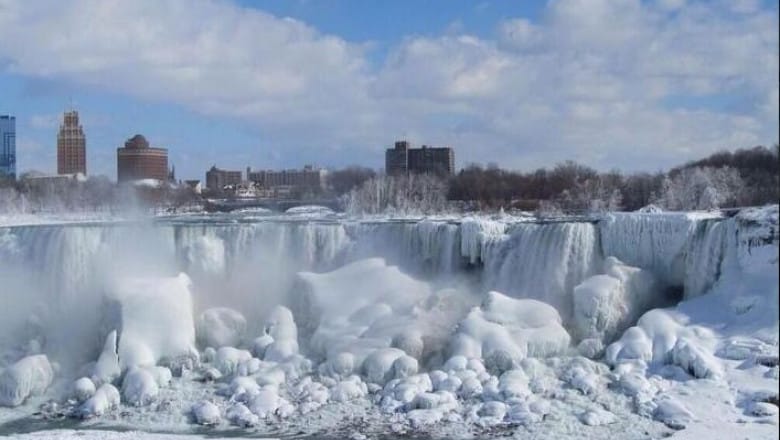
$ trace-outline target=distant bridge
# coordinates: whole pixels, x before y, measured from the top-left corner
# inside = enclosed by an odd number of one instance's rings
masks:
[[[304,200],[292,199],[270,199],[248,198],[238,198],[234,199],[206,199],[204,202],[204,209],[208,212],[229,212],[240,209],[253,208],[262,208],[278,212],[284,212],[291,208],[302,206],[306,206],[313,205],[326,207],[335,211],[340,211],[341,207],[337,199],[333,198],[323,199]]]

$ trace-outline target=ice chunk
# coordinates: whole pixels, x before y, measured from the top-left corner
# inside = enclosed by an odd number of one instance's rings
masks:
[[[153,366],[163,358],[196,357],[194,320],[192,315],[191,280],[183,273],[176,277],[164,278],[133,278],[121,280],[116,284],[110,295],[114,314],[113,319],[120,329],[118,349],[120,367],[124,370],[132,366]]]
[[[722,377],[722,370],[719,361],[712,355],[699,346],[692,340],[685,337],[678,339],[671,352],[672,362],[681,367],[695,377],[700,378],[710,378],[714,379]]]
[[[483,358],[504,369],[511,367],[506,363],[517,362],[528,356],[545,357],[563,353],[568,348],[570,340],[568,333],[562,326],[560,317],[554,308],[537,300],[514,299],[497,292],[489,292],[485,298],[481,306],[472,310],[465,319],[461,321],[451,343],[450,351],[453,356],[459,355],[468,358]]]
[[[383,384],[392,378],[392,371],[394,362],[399,358],[406,355],[403,351],[395,348],[386,348],[375,351],[364,360],[362,367],[363,373],[368,381],[378,384]]]
[[[368,392],[366,384],[357,376],[353,376],[337,383],[330,389],[330,400],[337,402],[346,402],[366,396]]]
[[[412,375],[417,374],[418,368],[418,363],[416,359],[412,357],[407,355],[403,355],[395,360],[392,365],[393,375],[394,378],[405,378]]]
[[[240,427],[251,427],[256,426],[259,422],[258,416],[254,414],[242,403],[236,403],[227,410],[226,415],[231,424]]]
[[[196,423],[202,425],[206,425],[211,426],[219,424],[221,420],[221,416],[219,408],[211,402],[203,400],[193,405],[191,411]]]
[[[265,355],[267,348],[275,341],[269,334],[264,334],[256,338],[255,338],[252,344],[252,354],[259,359],[263,359]]]
[[[580,419],[583,424],[590,426],[597,426],[615,423],[617,420],[616,416],[612,413],[602,409],[598,408],[597,409],[589,410],[580,415]]]
[[[264,387],[256,395],[252,397],[248,404],[248,407],[252,413],[263,419],[278,413],[278,411],[289,404],[285,399],[281,398],[275,388],[271,387]]]
[[[231,375],[237,373],[240,365],[245,362],[249,361],[253,357],[249,351],[225,346],[227,347],[222,347],[217,350],[214,363],[216,368],[224,375]]]
[[[43,393],[52,383],[54,376],[54,371],[48,359],[45,355],[34,355],[23,358],[4,370],[0,374],[0,406],[14,407],[20,405],[29,397]]]
[[[107,383],[102,385],[96,390],[94,395],[86,401],[79,407],[78,414],[81,418],[85,418],[98,417],[111,410],[119,406],[120,402],[120,395],[118,390],[112,385]]]
[[[83,377],[73,382],[72,393],[73,398],[75,398],[77,402],[81,403],[92,397],[95,394],[96,390],[95,384],[88,377]]]
[[[684,429],[694,418],[693,414],[679,400],[667,395],[658,397],[655,402],[657,405],[652,417],[673,429]]]
[[[247,324],[246,320],[242,314],[232,309],[223,307],[206,309],[200,316],[198,320],[196,332],[198,341],[201,346],[219,348],[225,346],[239,346],[245,335]]]
[[[236,377],[231,382],[228,389],[228,394],[232,400],[244,402],[248,401],[253,396],[257,395],[260,391],[260,387],[255,379],[250,377]]]
[[[320,368],[320,374],[336,378],[344,378],[352,375],[355,365],[354,356],[350,353],[344,352],[338,354],[333,358],[322,364]]]
[[[159,393],[159,388],[158,383],[153,374],[145,368],[139,367],[132,367],[127,371],[123,380],[121,392],[123,398],[126,403],[132,406],[143,406],[152,403],[156,398]]]

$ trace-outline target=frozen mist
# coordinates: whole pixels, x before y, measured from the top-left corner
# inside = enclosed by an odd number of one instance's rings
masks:
[[[778,428],[778,206],[745,209],[729,218],[718,213],[613,213],[587,219],[559,219],[543,222],[524,217],[351,218],[327,213],[279,216],[252,213],[38,224],[0,226],[0,434],[70,436],[73,429],[99,429],[82,433],[95,438],[121,437],[127,429],[195,435],[239,435],[326,438],[389,438],[413,435],[436,438],[677,438],[728,437],[775,438]]]

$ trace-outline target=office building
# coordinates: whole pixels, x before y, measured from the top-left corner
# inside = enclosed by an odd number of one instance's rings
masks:
[[[86,139],[82,127],[79,123],[78,111],[73,110],[64,112],[63,122],[60,127],[57,138],[57,174],[75,174],[80,173],[86,175]]]
[[[16,180],[16,121],[14,116],[4,115],[0,115],[0,179],[7,179]]]
[[[163,182],[167,181],[169,176],[168,163],[168,153],[167,149],[150,147],[148,142],[143,135],[137,134],[126,141],[124,147],[117,148],[117,178],[119,182],[147,179],[154,179]]]
[[[454,157],[454,152],[452,148],[446,147],[432,147],[424,145],[420,148],[411,148],[408,141],[396,141],[393,148],[386,150],[385,165],[386,174],[391,175],[401,175],[410,173],[427,174],[433,174],[447,176],[454,174],[455,170]]]
[[[206,173],[206,188],[212,191],[220,191],[228,187],[234,188],[242,183],[242,171],[237,171],[225,170],[217,168],[216,166],[212,166]]]

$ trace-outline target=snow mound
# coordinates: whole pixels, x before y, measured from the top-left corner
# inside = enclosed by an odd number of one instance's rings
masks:
[[[98,417],[104,414],[108,411],[112,410],[118,407],[120,403],[120,395],[118,390],[111,384],[103,384],[96,390],[94,395],[83,403],[78,409],[78,413],[81,418],[87,418]]]
[[[16,407],[20,405],[29,397],[41,394],[51,385],[54,377],[54,371],[48,359],[45,355],[34,355],[23,358],[4,370],[0,374],[0,406]]]
[[[238,346],[242,341],[245,335],[247,326],[246,320],[242,314],[232,309],[223,307],[206,309],[200,316],[198,320],[196,330],[197,340],[201,346],[208,347],[219,348],[225,346]]]
[[[124,402],[132,406],[143,406],[152,403],[156,398],[159,393],[159,386],[157,381],[152,373],[146,369],[141,367],[132,367],[126,373],[122,383],[121,392]]]
[[[299,349],[298,344],[298,333],[296,324],[292,313],[288,308],[281,306],[276,306],[270,313],[266,321],[265,332],[270,338],[273,341],[263,349],[263,359],[272,362],[281,362],[286,360],[297,354]]]
[[[554,308],[539,301],[524,299],[514,299],[497,292],[490,292],[486,296],[481,306],[474,308],[458,326],[450,345],[451,356],[461,356],[468,358],[484,359],[488,368],[504,370],[528,356],[535,357],[546,357],[561,354],[569,348],[570,336],[562,326],[560,317]]]
[[[393,339],[410,329],[416,329],[425,334],[428,327],[437,323],[433,321],[423,323],[421,318],[413,313],[432,293],[427,283],[418,281],[401,272],[397,267],[387,265],[383,259],[373,258],[354,262],[332,272],[320,274],[304,272],[298,274],[298,280],[294,288],[291,309],[298,324],[298,329],[302,341],[308,341],[308,350],[315,360],[325,360],[334,359],[342,353],[352,353],[355,365],[362,365],[367,356],[376,350],[390,347]]]
[[[72,388],[72,396],[77,402],[81,403],[92,397],[95,394],[96,390],[95,384],[90,379],[86,377],[82,377],[74,382]]]
[[[627,327],[636,322],[638,318],[654,304],[658,302],[659,288],[654,276],[650,272],[623,264],[613,256],[605,259],[604,268],[605,274],[590,277],[574,288],[574,319],[573,326],[579,339],[599,339],[605,346],[617,338]]]
[[[221,420],[221,416],[219,408],[211,402],[203,400],[197,403],[192,407],[191,411],[196,423],[202,425],[212,426],[219,424]]]
[[[173,359],[181,357],[197,357],[195,346],[195,330],[192,312],[191,280],[183,273],[175,277],[167,278],[135,278],[122,280],[114,287],[110,300],[113,311],[112,321],[116,328],[120,328],[118,351],[120,366],[123,371],[132,366],[154,366],[163,358]]]

